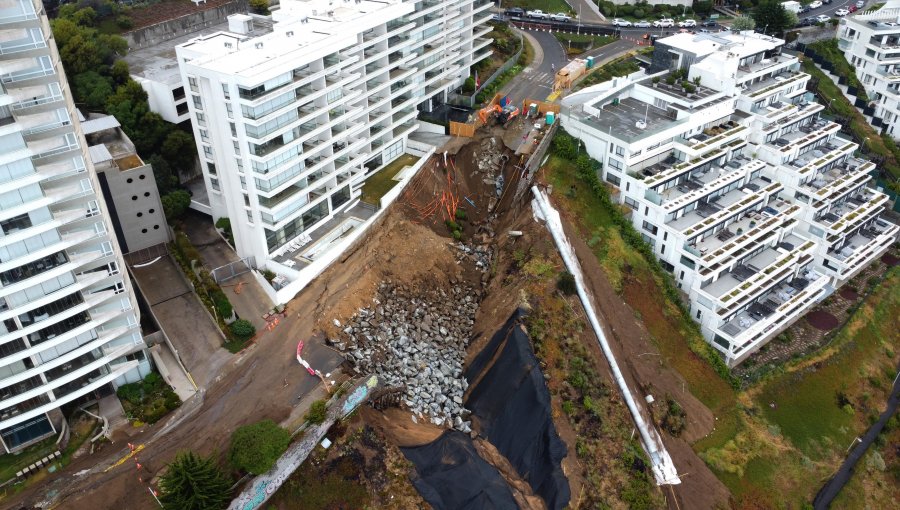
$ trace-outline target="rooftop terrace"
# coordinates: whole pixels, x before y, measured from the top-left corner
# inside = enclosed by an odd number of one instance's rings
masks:
[[[630,97],[611,101],[603,106],[596,115],[581,114],[581,121],[600,131],[614,134],[620,139],[631,141],[640,139],[674,127],[681,123],[668,113],[654,106]]]

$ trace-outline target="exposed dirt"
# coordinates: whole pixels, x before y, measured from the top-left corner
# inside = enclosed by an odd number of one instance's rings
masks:
[[[840,325],[840,321],[833,315],[827,312],[818,310],[808,313],[805,317],[806,321],[812,326],[820,330],[827,331],[834,329]]]
[[[203,454],[217,453],[223,461],[232,430],[239,426],[267,418],[283,423],[289,417],[297,401],[289,391],[280,391],[286,374],[297,373],[293,352],[297,339],[334,334],[333,318],[342,321],[370,302],[380,281],[386,280],[418,285],[441,286],[464,280],[477,285],[494,275],[479,309],[468,354],[470,359],[518,306],[528,301],[521,284],[504,286],[502,270],[494,267],[484,274],[468,263],[462,263],[444,221],[448,219],[440,206],[429,216],[424,207],[451,192],[468,216],[461,223],[464,243],[491,245],[495,252],[510,252],[517,247],[533,247],[557,261],[557,271],[562,269],[547,231],[534,222],[528,202],[510,204],[516,173],[508,163],[499,217],[491,228],[484,223],[493,215],[487,206],[497,189],[484,172],[473,172],[476,146],[484,137],[458,149],[449,180],[440,163],[427,165],[395,205],[364,239],[288,304],[288,316],[275,331],[262,333],[258,342],[229,361],[205,393],[202,402],[188,402],[168,421],[175,421],[187,413],[196,412],[164,434],[156,434],[166,423],[150,427],[131,441],[147,445],[140,459],[151,476],[185,448]],[[683,379],[660,359],[646,332],[631,310],[610,286],[592,253],[575,232],[568,232],[581,261],[619,360],[632,387],[659,397],[670,394],[687,412],[687,427],[681,438],[664,438],[680,472],[690,474],[674,491],[681,508],[711,508],[728,500],[728,492],[685,443],[707,435],[715,423],[710,411],[684,390]],[[53,474],[54,483],[40,488],[60,491],[60,508],[155,508],[151,497],[134,496],[146,491],[135,478],[129,463],[91,476],[72,476],[81,470],[107,465],[126,454],[125,445],[115,444],[88,459],[78,459],[62,473]],[[365,408],[359,416],[394,445],[426,444],[442,432],[431,425],[413,423],[408,413],[396,409],[380,412]],[[554,422],[570,451],[562,466],[569,479],[573,506],[577,506],[585,472],[574,452],[578,436],[560,409],[561,399],[553,396]],[[588,333],[577,335],[591,352],[598,368],[608,381],[609,373],[595,339]],[[541,508],[526,485],[519,491],[523,507]],[[33,502],[42,499],[34,488],[20,494],[18,501]],[[514,472],[506,473],[511,486],[520,486]],[[508,236],[508,230],[521,230],[526,234],[519,238]],[[411,499],[408,506],[391,504],[395,508],[418,508]],[[503,473],[504,459],[494,458],[495,464]],[[347,465],[336,462],[333,469],[344,470]],[[573,305],[572,313],[582,316],[584,312]],[[492,457],[490,449],[482,445],[487,457]]]

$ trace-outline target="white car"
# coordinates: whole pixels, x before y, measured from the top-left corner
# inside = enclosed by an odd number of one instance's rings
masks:
[[[653,26],[657,28],[664,28],[673,27],[674,25],[674,20],[672,19],[665,18],[663,19],[657,20],[653,22]]]
[[[815,18],[817,23],[828,23],[831,19],[829,16],[825,15],[820,15]]]
[[[613,27],[614,26],[621,27],[630,27],[632,26],[632,22],[623,19],[615,18],[612,22]]]
[[[650,28],[651,24],[647,21],[646,20],[642,20],[640,21],[635,23],[633,27],[642,28]]]
[[[815,9],[820,7],[824,4],[822,3],[824,2],[817,0],[812,2],[807,6],[811,9]]]
[[[841,9],[836,10],[834,14],[840,17],[845,16],[849,14],[849,11],[846,9],[841,8]]]
[[[533,11],[528,11],[526,12],[526,16],[531,18],[538,19],[549,19],[549,15],[541,10],[531,10]]]
[[[865,5],[865,1],[863,0],[858,0],[855,5],[858,9],[862,9]]]
[[[559,22],[567,22],[571,21],[571,17],[564,13],[556,13],[549,16],[551,20]]]
[[[687,19],[689,20],[684,20],[678,23],[678,26],[684,28],[689,28],[696,27],[697,25],[696,21],[692,19]]]

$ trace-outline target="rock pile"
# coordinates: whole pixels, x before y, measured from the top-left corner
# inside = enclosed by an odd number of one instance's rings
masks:
[[[464,433],[471,432],[471,422],[465,420],[470,412],[463,407],[463,395],[469,384],[462,375],[463,364],[481,292],[452,279],[449,291],[442,289],[421,290],[390,282],[382,282],[371,306],[359,310],[342,330],[341,338],[333,343],[354,366],[356,373],[376,373],[384,386],[405,387],[403,402],[419,419],[427,419],[437,425],[452,427]]]

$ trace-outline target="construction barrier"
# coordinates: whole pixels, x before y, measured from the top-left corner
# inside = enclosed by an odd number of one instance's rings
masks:
[[[465,123],[455,122],[451,121],[449,127],[450,135],[454,136],[473,137],[476,129],[476,123]]]
[[[560,104],[537,100],[530,98],[526,98],[523,102],[522,112],[527,114],[530,110],[532,104],[537,105],[537,112],[543,116],[548,112],[552,112],[558,116],[560,112]]]

